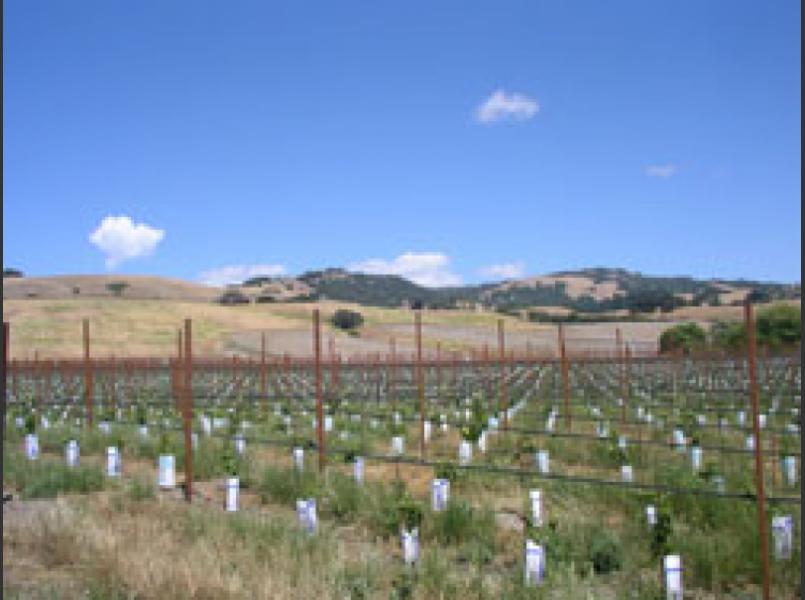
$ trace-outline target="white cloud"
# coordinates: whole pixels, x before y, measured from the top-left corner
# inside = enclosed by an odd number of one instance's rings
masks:
[[[515,279],[525,277],[525,264],[522,262],[516,262],[514,263],[505,263],[485,266],[479,269],[479,274],[485,278],[494,279]]]
[[[239,284],[247,279],[260,276],[273,277],[280,276],[286,274],[286,270],[283,265],[275,264],[265,264],[263,265],[230,265],[206,271],[200,275],[200,281],[206,285],[220,287],[235,284]]]
[[[108,271],[118,266],[121,262],[150,255],[165,235],[165,231],[154,228],[144,223],[134,223],[129,216],[106,216],[94,231],[89,235],[89,240],[106,255],[105,265]]]
[[[658,165],[650,165],[645,167],[644,171],[647,176],[651,177],[668,178],[674,175],[677,171],[677,166],[671,163]]]
[[[506,119],[515,120],[526,120],[531,118],[539,112],[540,108],[539,103],[535,100],[519,93],[506,94],[504,90],[498,89],[476,110],[476,119],[482,123],[491,123]]]
[[[450,270],[450,257],[440,253],[423,253],[407,252],[391,260],[375,258],[357,262],[348,266],[348,270],[372,274],[389,274],[401,276],[420,285],[428,287],[436,287],[461,285],[463,279],[458,275]]]

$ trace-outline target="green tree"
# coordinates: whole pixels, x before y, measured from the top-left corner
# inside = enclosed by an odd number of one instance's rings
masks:
[[[756,337],[758,345],[767,345],[774,348],[795,345],[801,341],[801,307],[783,304],[777,304],[758,311],[756,318]],[[728,323],[722,322],[716,322],[712,327],[711,332],[712,344],[717,347],[732,350],[737,350],[745,347],[747,340],[745,324],[741,322]]]
[[[729,350],[737,350],[743,348],[746,344],[746,331],[743,323],[737,322],[731,322],[717,321],[712,325],[710,333],[712,345],[718,348]]]
[[[331,317],[330,321],[333,326],[346,331],[354,330],[362,326],[364,320],[361,314],[355,311],[344,309],[339,309]]]
[[[660,348],[661,352],[672,352],[681,349],[687,354],[696,349],[702,348],[706,342],[706,334],[703,328],[694,322],[678,324],[664,331],[660,337]]]
[[[772,298],[768,290],[757,288],[753,288],[747,296],[747,299],[754,303],[761,303],[770,302]]]
[[[130,285],[126,282],[122,281],[114,281],[106,284],[106,289],[114,295],[118,297],[122,295],[123,291]]]
[[[19,278],[24,276],[22,271],[14,268],[3,268],[3,278]]]
[[[772,347],[789,346],[800,342],[801,336],[801,307],[783,304],[777,304],[757,312],[756,322],[757,340],[759,344],[768,345]]]
[[[219,298],[218,303],[225,305],[232,305],[249,304],[250,302],[249,297],[238,290],[233,289],[225,291]]]
[[[675,308],[682,305],[682,300],[666,289],[656,288],[644,288],[646,289],[633,290],[629,292],[625,299],[626,307],[632,312],[653,312],[658,308],[663,312],[670,312]]]

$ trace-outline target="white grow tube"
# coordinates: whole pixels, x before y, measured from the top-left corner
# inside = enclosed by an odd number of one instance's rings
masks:
[[[239,490],[239,477],[230,477],[226,479],[225,486],[225,510],[228,512],[234,512],[238,510]]]
[[[419,532],[417,527],[409,531],[403,528],[401,535],[401,542],[404,564],[411,565],[417,562],[419,558]]]
[[[431,492],[431,504],[433,512],[441,512],[446,508],[449,498],[450,481],[446,479],[435,479],[432,481]]]
[[[158,484],[160,488],[167,489],[171,489],[175,487],[175,455],[160,455],[158,459],[158,467],[159,471],[158,476]]]
[[[106,448],[106,474],[110,477],[118,477],[121,475],[122,465],[121,455],[117,447],[111,446]]]
[[[665,555],[663,563],[664,581],[666,593],[666,600],[683,600],[682,570],[681,557],[678,555]]]
[[[545,574],[545,550],[543,546],[537,544],[528,538],[525,544],[524,571],[525,586],[534,586],[539,585],[543,582]]]

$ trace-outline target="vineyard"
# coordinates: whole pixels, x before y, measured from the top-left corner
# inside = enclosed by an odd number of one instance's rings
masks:
[[[774,598],[800,597],[801,458],[800,447],[801,374],[799,353],[756,351],[753,337],[741,354],[659,355],[616,334],[589,350],[568,348],[559,329],[558,353],[508,348],[501,324],[496,348],[469,353],[422,351],[420,314],[415,315],[415,353],[396,353],[392,339],[388,353],[348,357],[322,350],[317,311],[312,330],[313,357],[300,358],[266,352],[252,360],[194,355],[191,322],[187,321],[173,360],[91,357],[87,323],[83,359],[6,361],[3,491],[13,497],[4,507],[4,552],[26,554],[52,570],[79,573],[73,588],[51,577],[32,588],[26,576],[4,584],[4,591],[28,598],[52,589],[65,598],[91,591],[99,597],[174,598],[190,597],[481,598],[754,598],[766,591]],[[14,506],[59,497],[36,514],[10,521]],[[14,324],[5,328],[6,350]]]

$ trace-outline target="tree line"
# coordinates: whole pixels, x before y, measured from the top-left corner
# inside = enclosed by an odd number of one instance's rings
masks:
[[[745,347],[747,342],[747,333],[745,324],[740,322],[715,321],[708,331],[695,322],[680,323],[664,331],[660,337],[660,352],[667,353],[682,351],[686,354],[697,351],[709,349],[717,349],[729,351],[737,351]],[[787,304],[776,304],[758,311],[755,319],[756,339],[758,344],[773,349],[790,348],[799,344],[801,340],[801,307]]]

